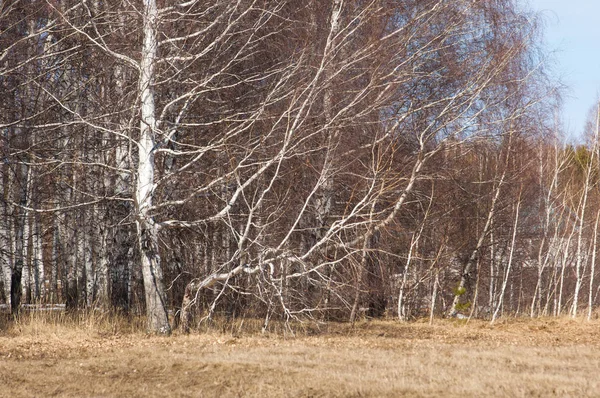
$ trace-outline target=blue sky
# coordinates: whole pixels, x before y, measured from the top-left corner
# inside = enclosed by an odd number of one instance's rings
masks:
[[[553,52],[555,62],[554,69],[556,74],[568,88],[564,97],[563,120],[567,135],[574,138],[581,136],[590,110],[599,98],[600,90],[600,0],[529,0],[529,5],[533,11],[542,12],[545,23],[545,35],[546,47]]]

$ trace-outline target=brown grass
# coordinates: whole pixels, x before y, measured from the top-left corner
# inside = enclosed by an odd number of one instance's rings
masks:
[[[360,323],[354,329],[346,325],[332,324],[320,329],[302,329],[293,337],[280,334],[263,335],[253,332],[253,325],[221,325],[227,332],[209,330],[188,336],[176,334],[170,337],[149,336],[140,331],[144,324],[139,320],[126,320],[106,315],[87,314],[52,316],[29,315],[7,326],[0,336],[0,397],[62,396],[71,397],[239,397],[344,397],[511,396],[600,396],[598,372],[600,368],[600,322],[567,319],[513,320],[490,325],[484,322],[440,321],[431,326],[423,322],[404,324],[374,321]]]

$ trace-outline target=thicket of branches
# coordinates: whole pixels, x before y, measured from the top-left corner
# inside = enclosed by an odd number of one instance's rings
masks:
[[[233,0],[171,2],[158,0],[19,0],[0,3],[0,124],[2,156],[2,202],[0,227],[3,298],[13,312],[23,303],[66,303],[68,308],[103,306],[129,311],[145,307],[150,331],[169,333],[174,317],[186,328],[216,315],[270,319],[356,320],[358,316],[411,318],[425,316],[557,315],[596,307],[599,282],[594,280],[599,209],[597,125],[591,123],[588,143],[577,147],[564,147],[554,120],[558,102],[554,83],[546,76],[537,19],[515,1],[427,0],[331,0],[327,1]]]

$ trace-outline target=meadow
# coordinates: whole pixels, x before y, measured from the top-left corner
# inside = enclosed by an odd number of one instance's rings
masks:
[[[175,332],[171,337],[158,337],[144,333],[142,320],[82,315],[25,315],[16,320],[3,320],[0,333],[0,397],[258,397],[382,397],[493,396],[501,397],[600,396],[600,321],[564,318],[502,320],[492,325],[485,321],[439,320],[432,325],[425,321],[402,323],[391,321],[361,321],[354,326],[331,323],[320,327],[296,325],[293,334],[283,328],[264,334],[259,332],[258,323],[216,324],[188,335]]]

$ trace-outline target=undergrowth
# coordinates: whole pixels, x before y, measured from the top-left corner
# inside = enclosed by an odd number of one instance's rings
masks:
[[[104,336],[140,333],[145,332],[145,318],[112,311],[105,311],[94,309],[63,311],[32,311],[24,310],[15,315],[7,314],[0,314],[0,333],[7,335],[13,335],[30,334],[35,335],[69,330]]]
[[[299,321],[289,322],[272,319],[265,328],[264,319],[254,318],[237,318],[216,316],[196,323],[192,327],[191,334],[218,334],[236,337],[301,337],[327,335],[348,336],[366,335],[397,336],[410,337],[415,330],[421,333],[445,332],[456,334],[456,329],[475,330],[511,330],[517,332],[521,330],[554,330],[565,327],[571,329],[579,326],[587,328],[598,323],[597,317],[590,322],[582,318],[561,317],[555,318],[502,318],[493,325],[484,320],[437,319],[431,326],[428,319],[419,319],[409,322],[399,322],[392,320],[360,320],[353,324],[342,322]],[[106,337],[126,335],[147,335],[146,320],[143,315],[96,309],[83,309],[72,311],[54,311],[22,310],[17,316],[0,312],[0,336],[41,336],[46,334],[87,336],[92,337]],[[175,319],[171,319],[175,335],[184,335]]]

